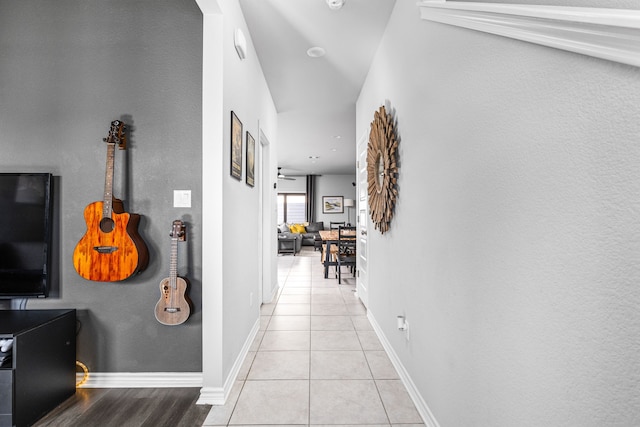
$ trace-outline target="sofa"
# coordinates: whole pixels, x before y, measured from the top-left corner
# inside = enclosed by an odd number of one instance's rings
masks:
[[[302,224],[282,224],[278,226],[278,236],[289,236],[291,235],[299,237],[301,246],[316,246],[316,241],[320,240],[319,230],[324,230],[324,222],[312,222],[314,223]]]
[[[288,239],[294,239],[293,248],[293,256],[301,251],[302,238],[301,234],[289,232],[291,231],[282,232],[278,229],[278,254],[283,253],[291,253],[291,246]]]
[[[316,241],[320,238],[319,230],[324,230],[324,226],[323,222],[313,222],[305,226],[305,231],[302,235],[302,245],[309,246],[314,246]]]

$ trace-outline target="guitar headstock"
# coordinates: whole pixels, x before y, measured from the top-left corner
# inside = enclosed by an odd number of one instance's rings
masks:
[[[117,145],[119,149],[123,150],[126,149],[126,142],[125,125],[123,121],[117,120],[113,120],[111,124],[108,136],[107,138],[103,138],[103,141],[109,144],[113,144]]]
[[[181,220],[174,220],[172,224],[172,229],[170,235],[172,239],[175,239],[179,241],[185,241],[186,239],[186,227],[183,221]]]

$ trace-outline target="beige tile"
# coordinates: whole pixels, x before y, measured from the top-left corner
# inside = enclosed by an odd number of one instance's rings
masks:
[[[310,316],[281,316],[277,315],[272,317],[267,330],[271,330],[308,331],[310,330]]]
[[[330,275],[328,279],[321,278],[315,279],[312,282],[312,287],[317,288],[334,288],[336,285],[335,280],[331,274]]]
[[[281,295],[311,295],[312,291],[310,287],[286,287],[281,289]]]
[[[278,304],[273,312],[273,315],[310,315],[310,304]]]
[[[403,383],[399,380],[376,380],[376,384],[378,389],[388,416],[391,423],[420,423],[423,421],[413,403]]]
[[[253,342],[252,343],[249,350],[251,352],[256,352],[260,346],[261,343],[265,333],[265,331],[263,331],[259,330],[256,335]]]
[[[294,351],[299,350],[310,350],[310,332],[304,331],[266,331],[258,351],[277,351],[290,350]]]
[[[261,315],[260,318],[260,325],[259,330],[266,330],[269,322],[271,318],[271,316],[267,315]]]
[[[311,427],[390,427],[390,424],[311,424]],[[401,426],[404,427],[406,426]]]
[[[318,288],[311,288],[310,292],[311,290],[312,299],[314,295],[328,295],[341,296],[340,292],[337,288],[333,287],[322,287]]]
[[[362,316],[351,316],[351,319],[356,330],[361,331],[373,331],[373,328],[367,316],[360,315]]]
[[[311,380],[310,387],[310,424],[388,424],[389,422],[374,382],[370,380]]]
[[[311,315],[347,315],[349,314],[346,307],[344,303],[340,302],[342,303],[336,304],[319,304],[311,303]]]
[[[281,295],[278,300],[278,304],[309,304],[311,301],[311,296],[307,294],[308,295],[285,294],[287,295]]]
[[[243,362],[240,369],[238,373],[237,380],[245,380],[250,369],[256,354],[256,352],[254,351],[249,351]]]
[[[332,294],[315,294],[311,296],[311,304],[335,304],[344,305],[344,300],[340,295]]]
[[[229,425],[256,424],[307,424],[309,415],[309,380],[265,380],[263,381],[246,381],[233,412]]]
[[[311,330],[354,330],[354,327],[349,316],[311,316]]]
[[[363,349],[364,350],[384,350],[384,349],[377,335],[374,331],[356,331]]]
[[[362,303],[356,303],[352,304],[346,304],[346,307],[349,314],[354,315],[366,315],[366,309]]]
[[[399,379],[397,372],[385,351],[364,351],[367,360],[374,379]]]
[[[262,304],[260,308],[260,314],[263,315],[270,315],[272,314],[274,310],[276,305],[273,303],[270,303],[266,304]]]
[[[362,351],[311,351],[311,370],[310,379],[373,379],[366,359]]]
[[[241,391],[245,381],[236,381],[224,405],[213,405],[202,426],[227,426]]]
[[[311,288],[311,283],[310,281],[298,280],[287,280],[285,286],[287,288]]]
[[[310,356],[309,351],[259,351],[256,355],[247,378],[249,380],[282,379],[309,379],[309,372]]]
[[[355,331],[311,331],[311,349],[316,351],[321,350],[361,350],[362,348]]]

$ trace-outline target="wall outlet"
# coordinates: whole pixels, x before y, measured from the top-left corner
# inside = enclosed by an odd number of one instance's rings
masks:
[[[253,305],[253,295],[254,295],[252,291],[250,294],[250,307],[254,306]]]

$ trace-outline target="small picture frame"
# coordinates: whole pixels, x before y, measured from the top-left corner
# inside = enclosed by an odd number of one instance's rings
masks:
[[[322,196],[322,210],[323,214],[344,213],[344,200],[343,196]]]
[[[255,140],[247,130],[246,135],[246,142],[247,146],[246,153],[246,184],[250,186],[250,187],[254,187],[255,183]]]
[[[243,158],[242,154],[243,143],[242,145],[243,127],[242,123],[233,111],[231,111],[231,142],[230,165],[230,172],[231,176],[241,181],[242,173],[242,162]]]

